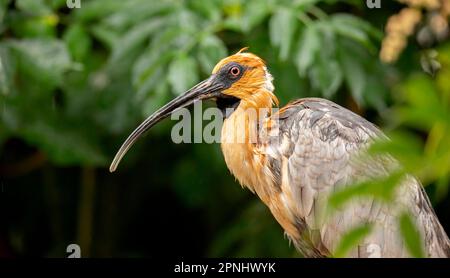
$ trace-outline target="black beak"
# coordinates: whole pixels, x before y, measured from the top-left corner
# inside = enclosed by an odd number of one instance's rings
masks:
[[[209,78],[201,82],[183,94],[177,97],[159,109],[138,126],[129,136],[120,148],[110,166],[110,172],[114,172],[123,157],[130,148],[137,140],[144,133],[157,123],[170,115],[176,110],[190,105],[199,100],[212,98],[218,96],[224,87],[213,75]]]

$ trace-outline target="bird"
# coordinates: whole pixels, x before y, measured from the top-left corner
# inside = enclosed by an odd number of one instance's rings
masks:
[[[111,163],[110,172],[114,172],[124,155],[142,134],[177,110],[189,106],[198,101],[213,100],[222,113],[224,119],[221,134],[221,149],[228,169],[241,185],[257,195],[270,211],[300,254],[311,258],[332,257],[343,236],[358,225],[370,223],[374,228],[361,242],[346,254],[347,257],[410,257],[408,246],[404,243],[398,223],[398,217],[401,212],[408,211],[419,232],[426,257],[450,257],[450,241],[435,213],[426,192],[418,179],[410,175],[405,177],[395,191],[395,201],[391,203],[382,202],[374,198],[357,198],[330,216],[326,213],[329,206],[328,199],[331,194],[355,183],[389,175],[399,165],[392,157],[386,156],[370,159],[357,159],[375,140],[386,137],[378,127],[357,114],[331,101],[320,98],[304,98],[296,100],[277,110],[279,102],[274,92],[273,78],[263,59],[243,48],[234,54],[224,58],[215,65],[210,76],[163,106],[141,123],[129,136],[122,145]]]

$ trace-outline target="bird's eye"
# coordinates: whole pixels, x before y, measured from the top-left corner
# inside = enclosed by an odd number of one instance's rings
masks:
[[[241,71],[239,67],[235,66],[234,66],[230,68],[229,73],[231,76],[231,77],[235,78],[238,77]]]

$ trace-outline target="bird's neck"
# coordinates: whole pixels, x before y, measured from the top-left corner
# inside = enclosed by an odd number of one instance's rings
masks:
[[[260,131],[265,121],[272,114],[273,94],[269,91],[263,89],[254,93],[248,98],[242,99],[239,105],[234,112],[225,119],[222,129],[221,145],[226,163],[229,169],[242,185],[247,187],[252,191],[257,193],[261,199],[268,198],[268,193],[263,185],[269,183],[269,180],[260,180],[268,178],[264,175],[260,175],[265,164],[265,157],[260,151],[261,142]]]

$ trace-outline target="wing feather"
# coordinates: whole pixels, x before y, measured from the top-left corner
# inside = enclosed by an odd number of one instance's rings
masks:
[[[429,256],[448,256],[450,248],[447,237],[435,215],[427,197],[418,181],[412,177],[402,183],[395,209],[372,199],[358,198],[350,202],[347,206],[330,217],[326,217],[327,201],[330,194],[353,183],[388,174],[390,169],[396,164],[390,157],[371,161],[354,159],[357,155],[365,150],[374,139],[384,137],[383,133],[371,123],[354,113],[332,102],[323,99],[309,98],[297,101],[282,109],[277,116],[279,120],[278,127],[282,135],[281,143],[276,139],[270,141],[272,151],[277,148],[279,152],[271,152],[273,158],[288,161],[281,174],[287,180],[295,202],[297,210],[292,213],[299,218],[299,233],[304,234],[311,249],[329,253],[335,249],[341,237],[353,227],[369,222],[375,224],[372,233],[355,249],[350,252],[351,257],[366,257],[373,256],[373,250],[379,247],[381,257],[400,257],[408,255],[400,235],[396,216],[407,207],[416,219],[424,239]],[[304,251],[305,242],[296,244]]]

